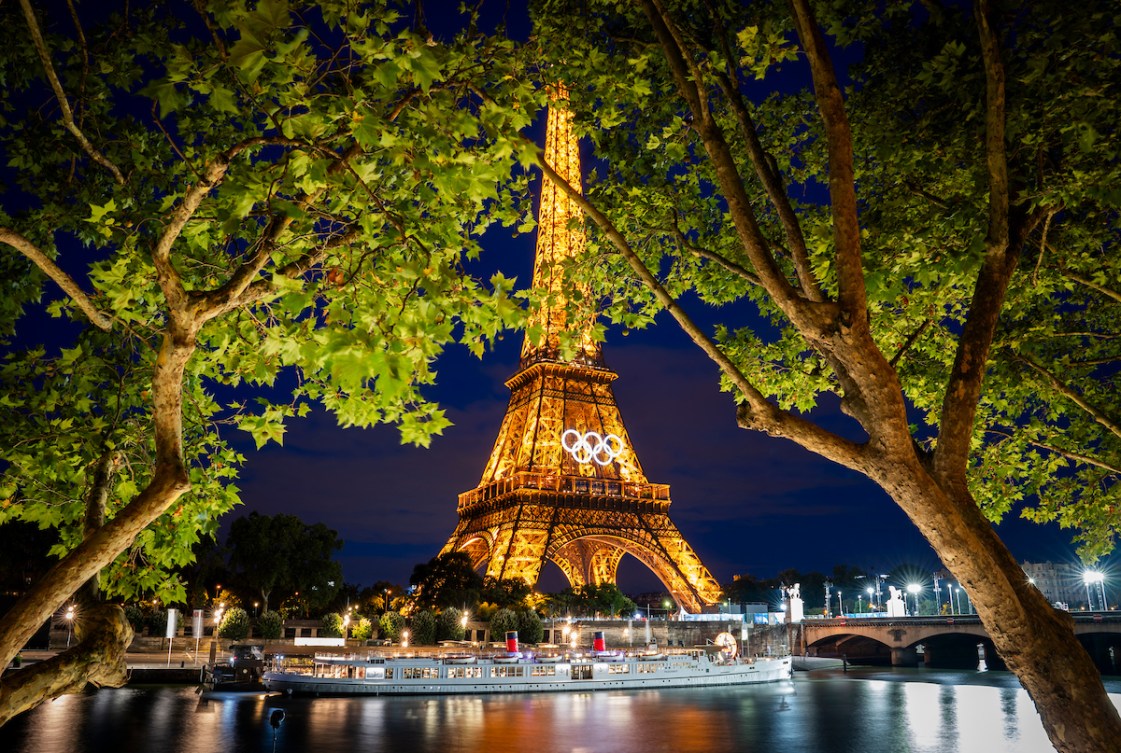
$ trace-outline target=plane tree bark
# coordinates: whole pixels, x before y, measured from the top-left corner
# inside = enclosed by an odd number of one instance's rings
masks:
[[[869,147],[855,135],[825,36],[808,0],[790,0],[785,20],[719,2],[685,5],[662,0],[640,0],[640,12],[600,7],[582,29],[551,27],[550,19],[564,17],[563,2],[545,3],[538,25],[555,66],[548,74],[589,85],[571,87],[573,104],[609,165],[585,201],[546,164],[543,172],[580,204],[598,232],[598,252],[618,255],[653,298],[721,369],[723,381],[735,394],[739,426],[789,440],[873,479],[902,508],[964,587],[1001,655],[1029,693],[1057,750],[1082,753],[1112,750],[1121,735],[1121,722],[1088,655],[1074,638],[1071,616],[1050,607],[998,536],[978,499],[987,433],[1007,430],[1039,410],[1030,403],[1004,406],[1017,393],[1003,370],[987,381],[997,359],[1001,370],[1016,366],[1007,355],[1011,342],[1031,341],[1002,321],[1013,289],[1019,303],[1030,294],[1016,276],[1020,263],[1057,215],[1076,223],[1073,197],[1038,189],[1059,153],[1058,143],[1028,162],[1017,152],[1012,170],[1003,22],[1009,19],[985,0],[973,3],[971,58],[950,41],[956,74],[976,84],[976,122],[972,152],[981,189],[972,195],[972,260],[927,286],[920,266],[897,272],[899,296],[885,306],[881,260],[862,247],[892,208],[889,190],[876,183]],[[713,337],[692,319],[678,299],[684,289],[716,303],[749,298],[783,330],[777,345],[727,325]],[[797,57],[806,61],[813,99],[794,94],[756,106],[744,95],[748,80]],[[842,437],[811,420],[814,393],[836,393],[841,410],[863,429],[863,442]],[[642,308],[612,265],[597,282],[617,320],[630,325]],[[1100,511],[1116,500],[1116,443],[1101,430],[1085,448],[1105,469]],[[792,184],[811,175],[804,165],[816,159],[828,188],[825,206],[792,201]],[[1093,390],[1109,395],[1102,373],[1091,373],[1079,391],[1050,389],[1051,406]],[[905,15],[881,18],[867,9],[854,11],[853,26],[898,23],[908,31],[915,20]],[[968,24],[937,4],[926,3],[932,26]],[[905,310],[910,300],[941,286],[943,298],[918,314]],[[1094,536],[1095,553],[1110,545],[1117,516],[1106,514],[1107,522]],[[937,334],[945,357],[921,361],[923,343]],[[843,18],[828,17],[830,30],[842,37],[858,37]],[[916,192],[926,205],[964,200],[959,196],[937,197],[925,189]],[[1085,410],[1079,433],[1110,426]],[[652,116],[651,92],[675,99]],[[1111,332],[1092,302],[1093,332]],[[604,70],[604,48],[627,66]],[[588,40],[592,51],[570,49],[574,34]],[[1023,461],[1054,470],[1050,455]],[[933,98],[909,103],[916,110],[939,107]],[[888,113],[863,114],[861,136],[869,139],[868,119]],[[916,406],[926,411],[926,425],[916,431]],[[886,318],[903,314],[910,332]],[[1116,228],[1105,227],[1105,243],[1116,242]],[[951,256],[951,249],[934,247],[929,256]],[[815,123],[798,109],[812,102]],[[770,106],[779,114],[759,127]],[[786,29],[799,41],[796,49],[787,44]],[[953,286],[959,292],[951,304],[944,293]],[[1052,413],[1051,438],[1062,431]],[[1062,470],[1048,481],[1063,484]],[[946,180],[946,190],[966,190]],[[790,136],[781,128],[797,122]]]

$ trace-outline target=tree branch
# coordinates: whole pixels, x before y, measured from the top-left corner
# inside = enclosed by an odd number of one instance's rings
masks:
[[[677,225],[675,220],[672,233],[682,248],[697,256],[712,261],[733,274],[744,279],[754,285],[761,285],[758,277],[741,265],[725,257],[720,253],[703,248],[691,243]]]
[[[738,406],[737,419],[741,426],[790,439],[844,466],[859,470],[865,467],[864,446],[851,442],[799,417],[781,410],[767,400],[735,364],[693,321],[633,250],[625,238],[608,218],[586,199],[579,190],[569,185],[543,158],[539,163],[545,175],[596,224],[640,279],[675,320],[688,337],[716,364],[743,396],[746,402]]]
[[[1031,224],[1026,218],[1021,218],[1016,237],[1010,236],[1009,189],[1004,139],[1005,127],[1004,69],[997,35],[990,25],[988,0],[975,0],[974,11],[981,43],[985,81],[985,155],[989,186],[989,216],[985,256],[978,274],[941,409],[938,441],[934,455],[933,472],[945,481],[964,486],[977,408],[992,342],[1009,283],[1018,261],[1018,251]]]
[[[837,262],[838,301],[849,326],[866,330],[868,325],[866,293],[862,262],[860,233],[854,175],[851,131],[845,110],[843,96],[838,83],[827,46],[807,0],[790,0],[798,35],[809,62],[818,109],[821,115],[827,142],[830,202]]]
[[[900,359],[921,335],[932,323],[933,319],[926,319],[907,337],[905,341],[892,358],[889,363],[892,368],[895,369]]]
[[[1051,388],[1068,399],[1093,418],[1095,422],[1104,427],[1116,436],[1121,438],[1121,424],[1109,417],[1100,409],[1090,403],[1075,390],[1064,383],[1053,373],[1027,356],[1017,354],[1016,359],[1043,377]]]
[[[1112,465],[1091,456],[1067,450],[1047,443],[1031,440],[1024,440],[1028,445],[1057,454],[1070,460],[1088,464],[1114,473],[1121,474],[1121,467]],[[988,428],[985,432],[1010,439],[1017,439],[1012,433],[996,429]]]
[[[808,307],[778,265],[759,227],[735,159],[720,127],[697,91],[699,78],[694,78],[688,52],[684,48],[669,16],[655,0],[642,0],[643,9],[655,33],[678,90],[689,106],[694,118],[693,128],[698,133],[715,170],[718,184],[726,201],[740,242],[762,285],[785,315],[804,332],[808,332],[819,338],[831,327],[836,312],[832,307],[822,308],[823,304]]]
[[[1096,283],[1089,279],[1065,270],[1063,270],[1062,275],[1091,289],[1117,302],[1121,302],[1121,292],[1116,291]]]
[[[49,52],[29,0],[19,0],[25,18],[35,47],[49,82],[59,103],[64,126],[72,134],[89,157],[112,173],[116,182],[122,186],[126,181],[121,171],[90,142],[75,122],[67,97],[51,61]]]
[[[0,227],[0,241],[13,247],[27,258],[56,283],[87,317],[93,325],[104,331],[109,331],[112,326],[112,319],[100,310],[74,280],[29,239],[8,227]]]

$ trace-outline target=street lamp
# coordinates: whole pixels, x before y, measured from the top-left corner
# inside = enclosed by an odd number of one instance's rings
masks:
[[[957,606],[955,603],[955,592],[957,589],[952,585],[948,587],[951,610],[951,614],[958,614]]]
[[[466,639],[466,634],[468,619],[468,612],[464,611],[460,619],[461,627],[464,635],[464,639]]]
[[[914,616],[918,616],[919,608],[918,594],[921,590],[921,585],[913,583],[907,586],[907,591],[913,595],[915,600],[915,607]]]
[[[872,609],[873,601],[873,594],[875,593],[875,589],[870,586],[865,589],[865,591],[868,597],[869,607],[869,611],[875,611]]]
[[[858,604],[857,613],[859,614],[863,613],[863,605],[862,603],[864,598],[862,594],[858,594]]]
[[[830,608],[831,600],[831,589],[833,585],[832,582],[827,580],[824,584],[825,596],[825,605],[823,614],[825,617],[829,617],[831,612]]]
[[[343,635],[344,641],[348,638],[349,626],[351,620],[349,610],[343,619]]]
[[[1093,600],[1091,590],[1091,584],[1097,584],[1100,590],[1102,606],[1103,612],[1105,608],[1104,574],[1099,571],[1091,570],[1086,570],[1083,574],[1083,581],[1086,588],[1087,596],[1087,606],[1089,610],[1093,610]]]
[[[400,644],[403,648],[407,648],[409,644],[409,630],[406,629],[401,632],[401,644]]]
[[[74,616],[74,605],[69,605],[65,613],[65,618],[67,622],[68,629],[67,646],[69,648],[71,643],[72,627]]]
[[[837,592],[838,599],[839,611],[838,609],[839,616],[844,616],[843,601],[842,596],[842,592],[839,588]]]

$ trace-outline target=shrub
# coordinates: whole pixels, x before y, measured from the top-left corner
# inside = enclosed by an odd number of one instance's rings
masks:
[[[344,628],[342,616],[336,612],[331,612],[322,617],[319,635],[325,637],[342,637]]]
[[[257,629],[259,637],[266,639],[279,639],[282,635],[283,621],[279,613],[271,610],[267,610],[259,616],[257,623]]]
[[[360,641],[364,641],[370,638],[373,631],[373,627],[371,621],[364,617],[360,617],[352,624],[351,631],[351,637]]]
[[[515,631],[519,629],[517,613],[509,609],[504,608],[496,611],[490,621],[490,632],[492,641],[500,641],[504,639],[506,631]]]
[[[144,612],[138,607],[132,604],[125,606],[124,610],[126,618],[132,628],[137,635],[141,635],[145,622]]]
[[[233,607],[226,610],[218,630],[219,637],[235,641],[242,641],[249,635],[251,622],[248,613],[240,607]]]
[[[436,641],[436,616],[430,611],[425,610],[419,612],[412,617],[411,624],[412,635],[411,642],[416,645],[433,645]]]
[[[394,641],[398,640],[405,625],[405,619],[397,612],[391,611],[383,614],[379,622],[379,635],[383,638]]]
[[[544,627],[536,611],[529,607],[518,610],[517,615],[517,627],[519,639],[522,642],[532,644],[540,643],[544,635]]]
[[[461,621],[461,611],[453,607],[444,610],[437,616],[436,625],[436,641],[451,640],[463,640],[464,634],[464,630]]]
[[[166,611],[157,610],[152,612],[145,618],[144,622],[148,629],[149,636],[158,637],[163,637],[166,633],[168,619],[168,615]]]

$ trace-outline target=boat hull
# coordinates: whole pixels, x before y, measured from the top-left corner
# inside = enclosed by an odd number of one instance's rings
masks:
[[[789,679],[792,671],[791,657],[765,658],[743,663],[716,663],[703,657],[676,661],[673,656],[656,661],[553,663],[521,662],[517,664],[480,662],[469,669],[443,664],[439,661],[366,663],[360,661],[320,665],[327,671],[314,674],[279,671],[266,672],[263,681],[267,690],[295,695],[334,696],[424,695],[573,692],[688,687],[706,687],[768,683]],[[325,676],[337,672],[343,676]]]

